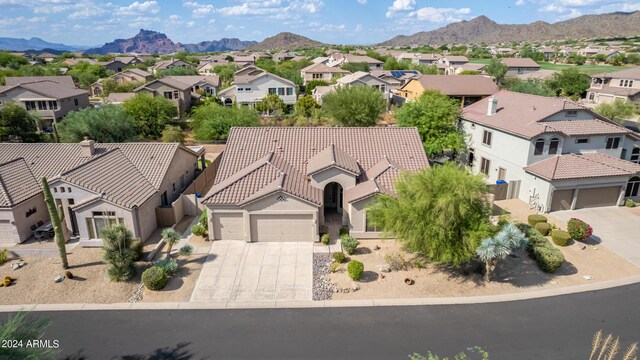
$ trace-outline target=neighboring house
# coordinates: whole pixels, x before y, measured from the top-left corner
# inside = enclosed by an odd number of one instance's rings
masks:
[[[414,53],[410,53],[404,52],[395,57],[397,61],[402,61],[413,62],[413,61],[419,54]]]
[[[494,95],[465,108],[461,116],[461,125],[467,135],[468,155],[468,165],[475,172],[486,174],[488,183],[504,182],[508,184],[506,198],[519,198],[528,203],[531,208],[540,212],[619,205],[626,199],[640,200],[640,135],[594,113],[589,109],[569,100],[504,91],[500,91]]]
[[[197,75],[177,76],[173,76],[165,77],[165,79],[169,79],[178,81],[186,84],[190,86],[192,93],[198,93],[202,92],[204,96],[205,95],[216,96],[220,85],[220,80],[218,76],[214,74],[207,75]]]
[[[438,54],[416,54],[416,57],[411,61],[416,64],[431,65],[435,65],[442,56]]]
[[[297,99],[296,90],[296,86],[292,81],[275,75],[255,66],[247,66],[235,72],[233,85],[217,94],[226,106],[234,103],[240,105],[254,106],[260,102],[269,94],[277,94],[283,101],[287,105],[294,105]]]
[[[71,77],[63,76],[55,76],[50,77],[45,76],[41,77],[5,77],[6,86],[0,86],[0,107],[4,106],[7,102],[12,102],[37,115],[41,120],[39,126],[45,130],[49,130],[54,122],[59,121],[70,112],[82,109],[90,106],[88,93],[87,90],[76,88]]]
[[[143,70],[135,68],[131,68],[115,74],[107,78],[116,82],[116,84],[139,83],[145,83],[153,80],[153,75]],[[105,79],[100,79],[94,83],[90,85],[90,91],[92,97],[98,97],[103,96],[104,90],[103,83]]]
[[[537,50],[542,53],[546,61],[553,60],[551,59],[555,58],[557,50],[555,48],[549,47],[544,47]]]
[[[596,104],[607,103],[613,102],[618,99],[640,102],[640,67],[635,67],[630,69],[609,73],[604,73],[593,75],[591,85],[587,92],[586,99]]]
[[[158,62],[149,68],[150,72],[155,75],[159,72],[173,68],[189,68],[193,65],[178,59],[171,59],[169,60],[163,60]]]
[[[556,70],[550,70],[542,69],[532,72],[525,72],[516,76],[516,78],[520,79],[521,80],[537,80],[535,81],[542,80],[546,80],[551,78],[556,74],[560,72]]]
[[[96,64],[100,65],[108,70],[110,70],[116,72],[121,72],[130,65],[128,65],[118,60],[114,60],[116,59],[106,62],[97,62]]]
[[[361,85],[373,87],[375,89],[381,91],[385,99],[389,99],[390,95],[391,85],[387,80],[377,77],[367,72],[357,71],[357,72],[342,77],[336,80],[336,86],[340,87],[349,86],[359,86]]]
[[[573,54],[577,53],[577,49],[576,51],[575,49],[568,47],[564,48],[563,47],[560,51],[559,49],[559,54],[565,57],[569,57],[572,53]]]
[[[351,73],[338,67],[331,67],[326,65],[322,63],[316,63],[318,64],[313,64],[301,69],[301,76],[303,79],[303,84],[305,85],[309,82],[313,80],[325,81],[330,84],[335,77],[346,75]]]
[[[594,56],[599,53],[606,50],[606,46],[594,46],[590,45],[583,49],[578,50],[577,53],[582,56],[589,57]]]
[[[368,56],[348,54],[344,55],[344,54],[335,53],[330,56],[329,62],[328,60],[327,65],[333,67],[338,66],[342,66],[349,63],[367,63],[371,71],[372,70],[382,70],[384,64],[382,61],[372,58]]]
[[[132,98],[137,94],[134,93],[110,93],[107,97],[105,101],[107,103],[117,105],[122,104],[127,100],[131,99]]]
[[[58,56],[50,53],[42,53],[36,56],[41,59],[42,59],[47,62],[52,62]]]
[[[333,93],[337,90],[336,89],[335,85],[330,85],[326,86],[316,86],[313,90],[311,95],[312,95],[317,104],[321,106],[323,102],[323,97],[328,94]]]
[[[212,64],[213,66],[226,64],[229,62],[226,58],[229,56],[224,54],[220,54],[218,55],[211,55],[200,58],[199,63],[201,65],[208,64]]]
[[[67,58],[60,62],[60,64],[64,64],[64,65],[72,67],[82,62],[84,62],[90,64],[94,64],[98,63],[93,59],[89,58]]]
[[[416,172],[429,166],[419,134],[416,128],[280,127],[254,127],[250,128],[233,128],[229,135],[214,184],[201,202],[208,208],[209,236],[210,240],[237,240],[251,242],[309,242],[318,241],[320,233],[330,226],[348,226],[351,235],[357,238],[382,238],[382,233],[367,220],[367,207],[378,194],[395,195],[393,183],[402,171]]]
[[[371,72],[371,75],[387,82],[391,91],[395,91],[405,85],[409,80],[413,79],[418,78],[422,75],[419,71],[415,70],[377,70]]]
[[[507,66],[508,70],[505,76],[510,77],[514,77],[522,74],[535,72],[540,70],[540,66],[533,60],[529,58],[502,58],[501,62]]]
[[[427,90],[435,90],[439,91],[443,94],[460,101],[461,106],[466,106],[474,103],[497,92],[498,88],[494,82],[488,77],[481,75],[462,75],[458,76],[438,75],[423,75],[418,78],[410,80],[401,88],[397,92],[399,96],[406,98],[407,101],[412,101],[418,98]]]
[[[42,143],[38,144],[12,143],[0,144],[0,234],[0,243],[16,243],[23,242],[32,236],[32,227],[40,221],[46,222],[49,218],[39,183],[40,178],[47,177],[55,201],[63,210],[67,227],[83,244],[89,244],[100,237],[101,230],[112,224],[122,223],[133,232],[134,236],[146,240],[158,227],[158,208],[169,206],[193,180],[198,173],[197,162],[204,162],[202,149],[198,152],[178,144],[162,143],[143,143],[97,144],[89,139],[77,144]]]
[[[119,56],[114,58],[114,61],[118,61],[120,62],[126,66],[131,66],[143,63],[143,61],[137,57],[135,56]]]
[[[436,64],[440,69],[444,70],[444,75],[454,75],[460,72],[459,67],[468,63],[469,61],[466,56],[444,56],[438,60]]]
[[[252,65],[255,65],[257,58],[252,55],[234,55],[233,58],[233,63],[241,67]]]
[[[491,47],[487,49],[493,56],[498,56],[513,57],[517,55],[519,51],[509,48],[503,48]]]
[[[273,55],[272,58],[274,61],[279,62],[291,60],[297,57],[297,55],[291,52],[287,52],[289,51],[285,52],[280,52]]]
[[[329,57],[317,57],[311,60],[315,64],[322,64],[326,65],[329,61]]]
[[[185,115],[190,108],[192,103],[192,96],[191,85],[174,79],[171,77],[167,77],[152,81],[133,90],[134,93],[148,93],[154,96],[161,96],[171,101],[175,105],[178,110],[179,115]]]

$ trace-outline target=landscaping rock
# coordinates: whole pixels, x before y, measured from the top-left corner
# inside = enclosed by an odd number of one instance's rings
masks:
[[[373,249],[375,250],[379,250],[381,248],[377,245],[375,245]]]
[[[13,264],[12,264],[11,268],[13,269],[11,270],[16,270],[20,268],[21,266],[20,267],[19,263],[15,263]]]
[[[386,264],[382,264],[384,265],[377,265],[378,271],[381,272],[385,272],[387,273],[391,272],[390,266]]]
[[[63,281],[65,277],[62,275],[57,275],[54,279],[55,282],[58,283],[62,282]]]
[[[351,285],[351,290],[355,292],[356,291],[360,289],[359,285],[357,283],[353,282]]]
[[[582,277],[586,280],[591,280],[593,279],[592,276],[588,275],[586,275]]]
[[[22,261],[18,263],[20,267],[23,267],[27,265],[27,263]]]
[[[332,261],[332,257],[330,253],[313,253],[313,277],[312,300],[327,300],[331,299],[333,293],[338,291],[329,280],[329,276],[331,272],[330,265]]]

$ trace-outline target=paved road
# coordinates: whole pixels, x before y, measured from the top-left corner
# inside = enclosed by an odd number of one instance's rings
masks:
[[[61,341],[65,359],[330,359],[407,359],[407,354],[417,351],[425,353],[429,350],[450,355],[474,345],[482,346],[491,353],[491,359],[588,359],[592,335],[599,329],[617,334],[625,345],[640,339],[640,284],[606,290],[525,301],[471,305],[359,308],[236,310],[79,311],[75,312],[33,313],[54,320],[45,337]],[[8,315],[0,314],[0,320]]]

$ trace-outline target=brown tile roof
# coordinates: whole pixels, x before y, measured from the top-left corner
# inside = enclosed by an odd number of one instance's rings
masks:
[[[368,56],[356,55],[348,54],[344,56],[344,58],[346,62],[355,63],[364,62],[370,64],[382,64],[383,62],[379,60],[372,58]]]
[[[444,56],[443,58],[449,61],[450,62],[467,62],[469,61],[467,57],[465,56]]]
[[[296,85],[291,81],[268,72],[260,68],[251,65],[243,68],[237,71],[234,75],[234,84],[248,84],[259,78],[265,76],[269,76],[273,77],[293,86]]]
[[[510,68],[535,68],[539,69],[541,67],[535,61],[529,58],[502,58],[501,62],[506,65]]]
[[[166,77],[163,79],[170,79],[178,81],[186,84],[190,87],[202,82],[206,82],[214,86],[220,86],[220,80],[218,76],[214,74],[210,75],[195,75],[173,76]]]
[[[628,97],[633,96],[640,93],[640,89],[636,88],[630,88],[618,87],[607,85],[603,85],[601,88],[591,87],[587,90],[590,92],[598,93],[615,95]]]
[[[302,69],[301,68],[301,72],[327,73],[349,74],[348,73],[350,72],[337,67],[330,67],[324,64],[320,63],[316,63],[308,66]]]
[[[22,88],[51,99],[66,99],[66,98],[84,95],[88,95],[87,89],[85,90],[73,87],[68,87],[54,81],[43,80],[43,81],[24,83],[12,86],[5,86],[0,89],[0,93],[16,88]]]
[[[277,181],[281,181],[282,190],[317,204],[316,199],[319,190],[305,180],[311,164],[311,170],[320,169],[327,165],[327,161],[335,159],[336,163],[345,168],[354,169],[358,164],[358,173],[365,172],[385,158],[402,168],[411,171],[417,171],[429,166],[418,132],[415,128],[339,128],[317,127],[254,127],[250,128],[232,128],[222,158],[214,186],[205,198],[205,202],[211,204],[232,204],[241,205],[260,195],[278,190]],[[380,174],[381,185],[391,186],[391,180]],[[366,182],[371,179],[365,175],[362,180]],[[283,173],[278,174],[274,167]],[[267,165],[270,167],[257,171]]]
[[[462,76],[454,75],[421,75],[418,79],[410,81],[418,81],[425,90],[437,90],[446,95],[451,96],[488,96],[497,92],[498,88],[494,82],[488,77],[481,75],[466,75]]]
[[[306,174],[309,175],[322,171],[331,167],[337,167],[347,171],[356,175],[360,175],[360,169],[357,161],[332,143],[326,148],[313,156],[307,161]]]
[[[23,158],[18,158],[11,161],[0,164],[0,208],[12,207],[40,193],[41,188],[38,182],[30,170]]]
[[[540,70],[525,73],[516,75],[516,77],[522,80],[544,80],[549,78],[553,76],[554,74],[559,73],[559,71],[553,70],[540,69]]]
[[[601,153],[587,153],[583,154],[567,154],[555,156],[541,161],[525,168],[524,170],[547,180],[553,180],[576,179],[631,175],[640,173],[640,164],[636,164],[631,162],[612,157]]]
[[[633,67],[628,69],[612,72],[608,72],[592,75],[592,78],[596,77],[601,78],[614,78],[627,79],[640,80],[640,67]]]
[[[345,190],[345,199],[349,202],[355,202],[377,194],[382,194],[395,195],[395,187],[394,183],[400,173],[403,169],[400,166],[386,158],[383,158],[376,164],[365,172],[360,183],[355,186],[355,187]]]
[[[631,132],[624,127],[620,125],[598,119],[592,119],[584,120],[576,119],[575,120],[549,121],[540,123],[546,125],[545,132],[558,132],[568,137],[572,136],[587,135],[601,135],[626,134]]]
[[[6,86],[10,86],[28,83],[44,81],[53,81],[65,86],[75,88],[76,86],[71,76],[25,76],[21,77],[4,77]]]

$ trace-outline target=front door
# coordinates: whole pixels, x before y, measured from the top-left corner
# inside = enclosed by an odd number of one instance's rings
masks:
[[[505,180],[506,176],[506,169],[502,168],[499,168],[498,176],[498,180]]]

